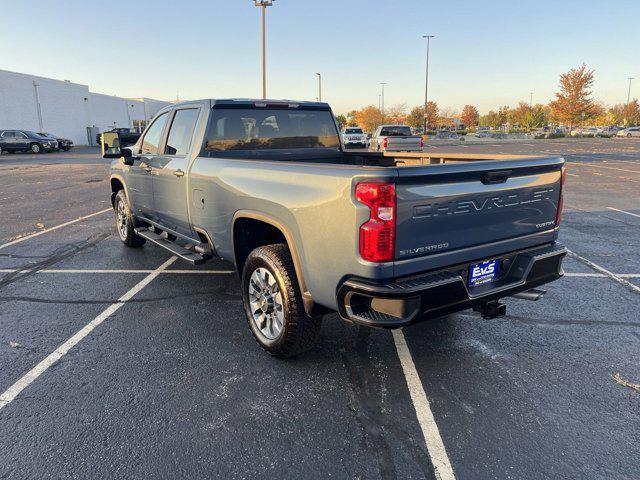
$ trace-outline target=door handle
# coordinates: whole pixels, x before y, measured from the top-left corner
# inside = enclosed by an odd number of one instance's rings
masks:
[[[174,171],[173,174],[178,177],[183,177],[185,173],[180,169],[178,169]]]

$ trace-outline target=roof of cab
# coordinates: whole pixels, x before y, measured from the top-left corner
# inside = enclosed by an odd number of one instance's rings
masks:
[[[325,109],[331,108],[327,102],[317,102],[282,99],[262,99],[240,98],[233,98],[231,99],[205,99],[189,101],[182,101],[171,105],[172,108],[177,106],[195,104],[209,103],[213,107],[217,105],[222,106],[236,106],[240,107],[245,106],[249,107],[269,105],[297,105],[312,109],[313,107]]]

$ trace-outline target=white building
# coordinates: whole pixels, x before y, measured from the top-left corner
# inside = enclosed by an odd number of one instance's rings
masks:
[[[90,92],[88,86],[71,82],[0,70],[0,129],[18,129],[47,132],[73,140],[76,145],[94,145],[96,134],[114,127],[129,127],[141,131],[159,110],[170,102],[143,98],[130,99]]]

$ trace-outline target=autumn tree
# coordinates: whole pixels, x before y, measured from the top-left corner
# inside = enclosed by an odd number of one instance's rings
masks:
[[[381,126],[383,120],[381,110],[371,105],[364,108],[358,111],[354,112],[354,115],[356,123],[359,126],[365,131],[369,132],[373,132],[380,124]]]
[[[479,114],[478,110],[475,106],[471,105],[465,105],[462,111],[461,115],[461,119],[464,124],[466,128],[473,128],[478,125],[479,118]]]
[[[414,107],[409,114],[406,119],[407,124],[417,130],[424,128],[424,105],[419,105],[421,106]],[[427,105],[428,107],[428,127],[435,127],[437,119],[438,109],[437,102],[429,101]]]
[[[524,102],[520,102],[517,107],[511,110],[508,115],[508,121],[513,124],[517,124],[522,126],[527,122],[527,117],[530,113],[531,108],[528,104]]]
[[[347,121],[346,126],[357,126],[357,123],[356,116],[358,112],[355,110],[348,112],[346,118]]]
[[[560,89],[555,95],[556,99],[551,102],[550,106],[555,117],[562,122],[569,124],[569,126],[577,124],[584,118],[589,119],[596,117],[599,113],[597,105],[593,100],[591,88],[594,81],[594,70],[588,70],[584,63],[581,67],[572,69],[568,72],[561,75],[559,85]]]
[[[633,125],[637,125],[640,121],[640,105],[637,99],[635,99],[624,105],[621,110],[621,115],[625,126]]]

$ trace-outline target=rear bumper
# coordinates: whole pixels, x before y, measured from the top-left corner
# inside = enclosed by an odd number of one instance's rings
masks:
[[[478,304],[519,293],[553,281],[563,276],[562,261],[567,252],[565,247],[557,243],[553,243],[540,247],[513,252],[499,256],[500,262],[499,278],[493,283],[471,287],[467,285],[468,267],[473,263],[478,263],[482,259],[453,267],[386,281],[374,281],[352,278],[343,282],[338,289],[337,298],[339,313],[343,319],[360,325],[385,328],[398,328],[420,321],[471,308]]]

